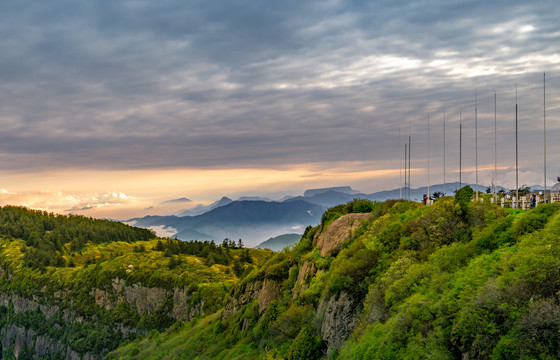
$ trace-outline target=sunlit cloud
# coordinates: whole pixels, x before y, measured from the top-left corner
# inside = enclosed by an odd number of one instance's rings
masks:
[[[20,204],[33,209],[58,212],[59,213],[75,213],[86,214],[91,210],[105,210],[109,208],[127,207],[135,203],[136,199],[127,196],[121,192],[117,192],[93,194],[75,194],[69,195],[59,191],[21,192],[11,192],[7,191],[0,194],[0,201],[2,205]]]
[[[463,112],[464,149],[473,149],[473,105],[475,88],[479,95],[480,154],[491,154],[494,146],[490,135],[494,91],[498,95],[499,165],[502,172],[512,165],[513,112],[518,84],[523,175],[538,182],[542,166],[534,161],[541,158],[541,135],[542,73],[547,71],[549,138],[556,138],[559,120],[560,24],[557,19],[560,5],[549,1],[452,3],[443,1],[367,2],[320,1],[265,3],[188,2],[173,0],[164,2],[97,2],[93,7],[84,3],[54,0],[46,4],[25,1],[0,3],[0,126],[0,180],[2,201],[59,211],[82,212],[91,216],[124,216],[140,214],[172,213],[231,194],[298,192],[311,187],[351,185],[367,192],[397,188],[401,174],[402,144],[398,144],[398,127],[410,129],[413,145],[413,184],[427,184],[426,115],[438,118],[447,106],[449,159],[458,159],[458,112]],[[440,169],[435,151],[441,152],[442,136],[432,136],[432,167]],[[549,141],[549,163],[560,163],[558,143]],[[462,163],[467,173],[474,167],[471,150]],[[448,162],[449,176],[457,177],[457,164]],[[441,122],[433,122],[434,134],[442,134]],[[485,182],[491,171],[479,169]],[[183,197],[194,201],[168,203]],[[442,175],[432,175],[433,181],[442,181]],[[512,180],[503,174],[497,179]]]

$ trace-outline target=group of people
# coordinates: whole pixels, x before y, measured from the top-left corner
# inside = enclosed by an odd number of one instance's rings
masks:
[[[530,208],[535,208],[537,204],[536,194],[531,194],[529,200],[529,204]],[[429,203],[429,199],[426,193],[423,196],[423,204],[425,205]]]
[[[530,197],[530,207],[533,208],[536,206],[536,196],[535,194],[531,194]]]

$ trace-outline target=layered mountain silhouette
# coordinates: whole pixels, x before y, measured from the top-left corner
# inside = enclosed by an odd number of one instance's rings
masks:
[[[136,226],[149,228],[163,225],[167,230],[175,228],[176,234],[172,237],[183,240],[214,240],[219,241],[228,238],[236,240],[240,238],[248,246],[253,246],[270,237],[288,233],[301,233],[309,225],[314,225],[318,223],[326,207],[303,201],[280,202],[254,201],[243,200],[245,201],[234,201],[226,205],[220,206],[200,215],[192,216],[147,216],[143,218],[130,219],[126,222]]]
[[[276,251],[280,251],[285,248],[291,246],[300,241],[302,234],[284,234],[276,237],[271,238],[259,244],[254,248],[265,249],[270,249]]]
[[[213,240],[220,242],[227,237],[234,240],[241,239],[248,246],[254,246],[270,238],[285,234],[302,234],[305,228],[310,225],[315,225],[320,221],[321,215],[327,208],[348,202],[354,199],[366,199],[374,201],[383,201],[389,199],[408,198],[408,191],[404,188],[366,194],[355,190],[348,186],[326,188],[306,190],[303,196],[287,197],[280,201],[273,201],[265,198],[253,197],[244,197],[235,201],[227,197],[206,206],[200,205],[190,210],[181,211],[179,216],[149,216],[131,219],[126,222],[132,225],[147,228],[162,228],[168,233],[175,233],[172,237],[183,240]],[[415,201],[421,201],[424,194],[428,193],[427,186],[414,189],[410,189],[410,200]],[[446,195],[453,195],[454,191],[460,187],[459,182],[445,184]],[[443,184],[430,186],[430,193],[443,192],[444,188]],[[479,185],[477,189],[481,192],[486,192],[486,186]]]

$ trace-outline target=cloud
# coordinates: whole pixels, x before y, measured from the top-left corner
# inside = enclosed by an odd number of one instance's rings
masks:
[[[389,162],[394,168],[402,150],[397,138],[399,125],[405,133],[410,123],[416,165],[426,167],[425,144],[427,115],[433,115],[433,131],[441,134],[442,108],[447,107],[450,161],[458,157],[452,138],[456,139],[460,110],[464,114],[465,145],[471,148],[475,89],[479,93],[480,153],[492,152],[493,93],[498,92],[498,117],[502,166],[511,166],[512,117],[515,101],[515,84],[518,84],[523,153],[522,164],[531,168],[539,154],[540,125],[533,121],[542,115],[542,71],[549,74],[550,137],[557,133],[558,108],[554,105],[560,97],[557,75],[560,69],[560,25],[556,18],[560,5],[546,1],[449,2],[445,1],[366,2],[362,1],[256,2],[204,2],[172,0],[163,2],[99,1],[92,4],[60,0],[43,3],[28,1],[0,3],[0,126],[0,168],[14,171],[47,170],[66,168],[105,170],[191,168],[279,168],[295,164],[350,162],[373,164],[374,169]],[[83,200],[65,209],[100,207],[104,200],[90,202]],[[550,163],[560,162],[558,145],[550,142]],[[441,137],[433,137],[434,149],[441,148]],[[471,154],[464,159],[472,163]]]
[[[180,198],[174,199],[162,201],[162,204],[171,204],[184,203],[188,203],[193,201],[189,199],[184,197],[182,197]]]
[[[86,193],[82,194],[74,194],[70,195],[57,191],[23,192],[12,192],[5,190],[0,195],[0,201],[2,205],[15,204],[21,204],[24,206],[35,209],[53,211],[61,213],[73,213],[88,214],[88,211],[102,209],[126,207],[135,203],[136,199],[129,197],[121,192],[90,194]]]

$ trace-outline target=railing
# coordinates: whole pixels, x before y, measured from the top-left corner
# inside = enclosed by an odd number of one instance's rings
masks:
[[[519,196],[521,198],[517,201],[515,196],[511,197],[506,195],[498,198],[498,204],[503,208],[517,208],[523,210],[531,209],[541,204],[546,203],[560,203],[560,193],[558,194],[552,193],[552,198],[548,194],[546,201],[543,199],[542,195],[536,195],[534,205],[532,205],[530,199],[530,195]],[[484,196],[481,196],[478,201],[482,202],[487,201],[494,203],[494,197],[484,193]],[[424,205],[432,205],[435,200],[425,200]],[[476,201],[474,197],[473,197],[472,201]]]

